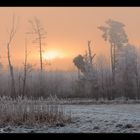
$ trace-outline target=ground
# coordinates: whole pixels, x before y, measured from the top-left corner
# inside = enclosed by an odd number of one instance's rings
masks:
[[[3,132],[10,133],[8,132],[15,133],[140,133],[140,104],[102,104],[100,105],[64,105],[66,110],[66,113],[71,113],[72,118],[73,118],[71,123],[69,124],[61,124],[57,126],[47,127],[49,126],[33,127],[35,128],[22,126],[18,127],[6,126],[5,128],[1,128],[0,131],[2,134]]]

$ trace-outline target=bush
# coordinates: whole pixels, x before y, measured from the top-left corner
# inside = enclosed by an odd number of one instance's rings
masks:
[[[50,125],[54,125],[67,123],[71,122],[71,116],[65,113],[64,107],[60,106],[62,105],[54,104],[46,104],[44,101],[40,100],[33,100],[23,99],[19,97],[18,99],[13,100],[9,97],[2,97],[4,98],[0,98],[0,125],[32,125],[30,126],[37,125],[43,125],[41,124]]]

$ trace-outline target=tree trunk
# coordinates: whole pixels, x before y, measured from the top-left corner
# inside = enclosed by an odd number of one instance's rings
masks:
[[[115,86],[115,79],[116,81],[115,77],[116,73],[115,74],[116,70],[115,72],[116,68],[116,53],[115,48],[116,48],[114,43],[113,50],[113,56],[114,54],[113,61],[114,64],[113,73],[114,71],[113,75],[113,79],[114,79],[113,83]]]
[[[40,54],[40,68],[42,72],[43,69],[42,56],[42,45],[40,33],[39,34],[39,42]]]
[[[8,61],[10,73],[11,81],[11,93],[10,91],[11,97],[15,97],[15,83],[14,76],[13,67],[11,63],[10,56],[10,51],[9,44],[7,44],[8,57]]]
[[[136,66],[135,70],[136,78],[136,98],[139,99],[139,80],[138,67],[138,62],[136,57]]]
[[[113,53],[112,49],[113,51],[113,46],[111,42],[110,52],[111,56],[111,65],[112,77],[112,84],[114,80],[114,68],[113,57]]]
[[[27,70],[27,45],[25,41],[25,58],[24,67],[24,71],[23,84],[23,88],[22,95],[24,98],[26,89],[26,84]]]

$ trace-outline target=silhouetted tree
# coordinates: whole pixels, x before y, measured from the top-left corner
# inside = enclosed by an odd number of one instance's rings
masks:
[[[14,74],[14,70],[13,66],[11,62],[11,57],[10,52],[11,44],[16,33],[17,29],[17,25],[15,23],[15,16],[13,16],[12,22],[12,26],[9,33],[7,44],[7,54],[9,67],[11,80],[11,96],[14,97],[15,95],[15,91],[16,93],[15,88],[15,83]]]
[[[22,94],[23,98],[25,96],[26,88],[26,84],[28,73],[31,72],[32,68],[32,65],[31,65],[27,63],[28,59],[28,54],[29,54],[27,46],[27,39],[25,39],[25,55],[24,66],[24,70],[23,81]]]
[[[35,42],[37,41],[39,45],[40,59],[40,70],[42,71],[43,70],[43,66],[42,53],[43,52],[42,47],[42,43],[43,45],[42,40],[46,38],[46,32],[44,28],[42,26],[38,18],[35,17],[34,20],[29,20],[29,22],[32,26],[32,31],[29,33],[34,34],[36,35]]]
[[[104,41],[109,41],[110,43],[110,49],[111,61],[112,77],[112,81],[114,85],[115,83],[115,78],[117,63],[118,55],[120,51],[120,50],[124,45],[128,43],[128,39],[124,29],[123,28],[125,25],[123,23],[113,20],[110,19],[105,23],[109,26],[103,26],[97,27],[104,32],[103,36],[102,37],[106,40]]]
[[[92,55],[91,48],[90,43],[91,45],[91,41],[88,41],[88,54],[86,51],[86,54],[84,56],[80,55],[79,55],[73,59],[74,64],[75,64],[79,71],[81,71],[82,75],[82,76],[79,77],[79,82],[80,86],[83,85],[84,85],[84,88],[85,92],[91,94],[93,91],[94,95],[97,95],[97,83],[95,71],[95,68],[93,68],[93,59],[95,55],[96,54]]]

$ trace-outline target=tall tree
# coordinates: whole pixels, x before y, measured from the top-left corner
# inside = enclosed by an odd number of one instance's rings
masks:
[[[97,27],[104,32],[103,36],[102,37],[106,40],[104,41],[109,41],[110,43],[110,48],[111,62],[112,76],[112,80],[115,85],[115,78],[117,63],[118,56],[122,47],[126,44],[128,43],[128,39],[124,29],[123,29],[125,25],[123,23],[113,20],[110,19],[105,23],[109,26],[103,26]]]
[[[24,66],[24,70],[23,83],[22,95],[24,98],[26,88],[26,84],[27,74],[27,60],[28,56],[27,43],[27,39],[25,39],[25,55]]]
[[[9,67],[11,80],[11,87],[10,85],[11,89],[11,93],[10,91],[12,97],[16,96],[15,95],[15,91],[16,93],[15,88],[15,83],[14,74],[14,70],[13,66],[11,62],[11,57],[10,52],[11,44],[13,40],[17,30],[17,24],[15,22],[15,17],[13,14],[12,22],[12,26],[10,30],[9,29],[9,34],[7,44],[7,54]]]
[[[32,27],[32,31],[29,33],[34,34],[36,35],[35,42],[37,41],[39,46],[40,60],[40,70],[42,71],[43,70],[43,66],[42,53],[43,52],[42,48],[42,44],[43,44],[42,40],[46,38],[46,32],[44,28],[42,26],[39,19],[35,17],[34,20],[29,20],[29,24],[30,23]]]
[[[39,82],[40,80],[39,93],[40,94],[42,94],[44,92],[43,89],[43,72],[42,74],[43,70],[43,62],[42,57],[43,47],[42,49],[43,45],[43,39],[47,38],[46,37],[46,32],[42,25],[41,24],[39,19],[35,17],[34,20],[29,20],[29,24],[30,23],[32,27],[32,31],[30,33],[35,35],[36,36],[34,42],[37,42],[39,47],[39,52],[40,56],[39,54],[40,58],[40,70],[41,74],[40,72],[40,77],[38,78],[40,78]]]

